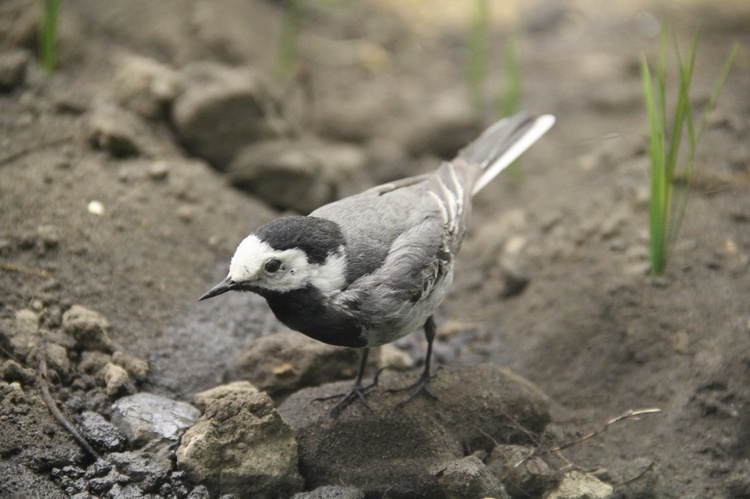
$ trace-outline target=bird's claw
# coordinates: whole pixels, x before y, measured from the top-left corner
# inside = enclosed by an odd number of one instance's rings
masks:
[[[401,408],[413,400],[422,393],[435,401],[439,398],[432,393],[431,393],[427,387],[430,381],[436,376],[437,371],[431,374],[427,372],[423,372],[422,374],[416,382],[404,387],[388,389],[387,392],[394,393],[413,390],[407,398],[397,404],[395,408]]]
[[[358,381],[354,384],[348,392],[339,393],[327,396],[314,398],[312,402],[331,400],[331,399],[342,398],[331,410],[332,413],[337,413],[357,398],[371,413],[375,413],[366,398],[365,393],[378,385],[379,377],[384,368],[380,368],[375,374],[371,383],[365,386],[364,386]]]

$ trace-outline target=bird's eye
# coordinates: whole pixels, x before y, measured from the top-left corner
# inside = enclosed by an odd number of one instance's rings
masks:
[[[281,261],[277,259],[269,259],[265,264],[264,268],[266,272],[271,273],[271,274],[276,272],[280,269],[281,265]]]

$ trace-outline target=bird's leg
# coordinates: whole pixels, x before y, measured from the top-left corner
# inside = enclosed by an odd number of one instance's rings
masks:
[[[436,325],[433,316],[430,316],[424,324],[424,330],[427,341],[427,350],[425,360],[424,369],[418,380],[414,383],[405,387],[396,389],[389,389],[388,392],[396,392],[414,390],[408,397],[397,405],[398,408],[408,403],[421,393],[423,393],[433,399],[438,398],[430,392],[427,387],[430,381],[435,375],[431,373],[431,360],[433,344],[436,334]]]
[[[374,377],[372,383],[362,387],[362,381],[367,364],[369,349],[367,346],[362,353],[358,370],[354,383],[348,392],[336,394],[328,396],[315,398],[313,401],[322,401],[337,398],[342,398],[333,408],[331,412],[336,412],[350,403],[356,398],[371,412],[374,412],[366,400],[365,393],[377,385],[379,376],[382,371],[382,369],[377,372]]]

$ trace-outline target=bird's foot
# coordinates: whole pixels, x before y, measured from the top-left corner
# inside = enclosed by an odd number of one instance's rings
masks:
[[[416,382],[401,388],[388,389],[387,392],[394,393],[406,391],[412,391],[408,397],[396,405],[397,408],[403,407],[421,394],[423,394],[437,401],[438,397],[431,393],[427,387],[429,383],[437,374],[437,370],[431,374],[427,371],[424,371],[420,376]]]
[[[330,410],[333,414],[337,413],[345,407],[355,400],[359,400],[372,414],[374,412],[365,395],[365,393],[378,385],[379,377],[381,373],[384,369],[380,369],[376,373],[371,383],[365,386],[361,384],[360,380],[356,381],[348,392],[339,393],[322,397],[318,397],[312,400],[313,402],[330,400],[340,398],[342,399]]]

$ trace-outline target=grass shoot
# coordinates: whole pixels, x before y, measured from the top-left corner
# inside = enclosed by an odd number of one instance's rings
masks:
[[[43,0],[43,9],[40,27],[41,57],[43,66],[48,74],[52,74],[55,70],[57,61],[56,50],[56,44],[58,20],[59,8],[59,0]]]
[[[641,61],[641,73],[648,121],[651,193],[649,212],[650,241],[649,252],[652,275],[662,275],[665,269],[685,212],[695,159],[695,151],[735,58],[739,45],[735,44],[723,65],[697,127],[689,96],[694,68],[699,36],[694,37],[685,57],[681,52],[675,36],[674,46],[679,82],[676,92],[676,101],[671,115],[667,114],[667,84],[668,40],[667,31],[663,30],[659,59],[653,76],[645,55]],[[686,131],[687,143],[682,142]],[[675,182],[678,177],[684,181]]]

